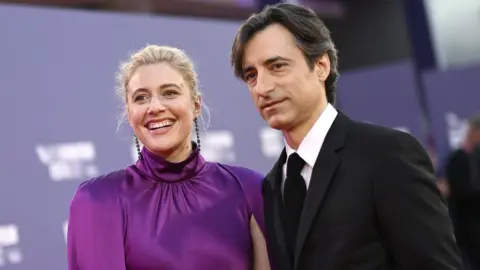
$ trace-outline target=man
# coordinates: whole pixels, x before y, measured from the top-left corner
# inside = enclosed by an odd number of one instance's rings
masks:
[[[480,270],[480,116],[474,116],[469,119],[468,124],[468,130],[464,146],[451,154],[447,162],[446,171],[448,181],[450,188],[450,195],[449,199],[451,211],[455,226],[458,242],[465,255],[472,265],[472,270]]]
[[[335,86],[338,76],[337,53],[327,28],[310,9],[290,4],[280,4],[267,7],[260,13],[252,15],[240,28],[234,41],[231,58],[236,75],[247,84],[252,98],[261,115],[270,127],[283,131],[286,147],[263,183],[267,243],[272,262],[272,269],[319,270],[387,269],[416,270],[443,270],[462,269],[461,263],[446,205],[436,186],[431,161],[421,145],[409,134],[386,128],[354,121],[335,109]]]

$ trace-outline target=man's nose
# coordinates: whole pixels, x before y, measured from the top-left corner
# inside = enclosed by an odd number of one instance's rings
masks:
[[[152,98],[149,105],[148,113],[151,114],[156,114],[160,112],[165,111],[166,107],[165,106],[160,98]]]
[[[262,96],[266,95],[270,92],[274,90],[274,84],[272,79],[270,75],[264,74],[260,75],[260,73],[257,77],[257,84],[255,88],[255,92],[256,91],[258,95]]]

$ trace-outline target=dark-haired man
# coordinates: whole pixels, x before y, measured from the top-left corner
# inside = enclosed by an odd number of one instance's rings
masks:
[[[458,242],[466,257],[470,263],[471,270],[480,270],[480,115],[475,115],[468,120],[468,130],[465,139],[464,145],[460,148],[452,152],[448,159],[446,166],[446,172],[448,181],[450,188],[450,207],[453,219],[456,226],[456,234]]]
[[[263,11],[250,17],[240,28],[234,41],[231,58],[236,75],[247,84],[252,98],[261,115],[270,127],[283,131],[286,147],[263,184],[267,242],[274,269],[317,270],[389,269],[414,270],[454,270],[463,269],[446,205],[436,186],[431,161],[422,146],[409,134],[378,126],[353,121],[335,109],[335,87],[338,76],[336,50],[326,25],[309,9],[289,3],[266,7]]]

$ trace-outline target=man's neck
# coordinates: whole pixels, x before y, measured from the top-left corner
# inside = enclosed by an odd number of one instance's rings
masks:
[[[317,106],[312,114],[304,121],[300,123],[296,126],[290,130],[286,130],[282,131],[284,137],[286,142],[292,149],[297,150],[303,140],[308,133],[321,115],[325,110],[328,104],[326,102],[320,106]]]

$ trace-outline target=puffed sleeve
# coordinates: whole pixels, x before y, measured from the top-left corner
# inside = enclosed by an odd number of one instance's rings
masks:
[[[95,186],[91,182],[87,182],[79,187],[70,204],[70,210],[68,224],[67,246],[68,266],[68,270],[125,270],[124,233],[124,218],[119,196],[113,192],[110,193],[99,190],[95,190]]]
[[[265,176],[255,171],[251,170],[246,170],[242,172],[244,175],[240,174],[242,177],[241,181],[243,185],[245,196],[253,217],[254,217],[263,233],[265,235],[264,210],[262,191],[262,184]]]
[[[262,186],[265,176],[253,170],[241,167],[233,166],[227,166],[223,165],[223,167],[230,171],[238,180],[242,187],[251,215],[255,220],[262,235],[260,236],[255,229],[251,227],[253,240],[254,252],[254,264],[253,269],[276,269],[273,265],[272,259],[268,257],[268,249],[265,242],[265,224],[263,199],[262,190]]]

